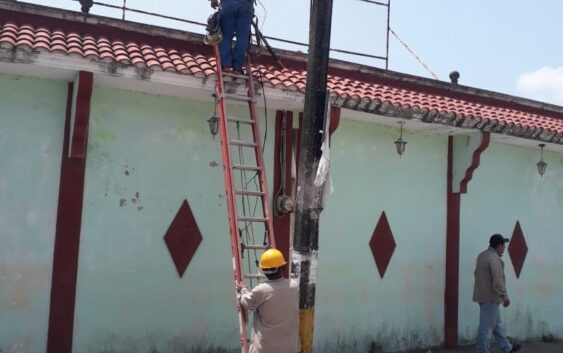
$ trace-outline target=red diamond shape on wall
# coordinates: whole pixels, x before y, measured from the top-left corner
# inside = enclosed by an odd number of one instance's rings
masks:
[[[392,256],[395,249],[396,245],[393,235],[386,216],[385,212],[382,213],[370,240],[369,245],[381,278],[383,278]]]
[[[517,278],[519,278],[521,273],[522,268],[527,255],[528,249],[521,227],[518,220],[509,243],[508,250]]]
[[[180,277],[182,277],[199,246],[202,240],[202,237],[187,200],[184,200],[176,215],[164,236],[164,240],[167,246],[175,266]]]

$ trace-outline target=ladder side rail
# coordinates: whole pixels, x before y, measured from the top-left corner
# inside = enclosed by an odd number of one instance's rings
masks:
[[[219,126],[224,173],[224,178],[228,212],[232,258],[233,264],[233,269],[235,280],[239,283],[244,283],[244,279],[243,266],[239,247],[238,232],[238,217],[235,202],[234,183],[231,154],[229,140],[228,126],[226,104],[223,94],[224,90],[219,48],[215,43],[214,50],[216,61],[216,78],[217,82],[216,89],[216,107],[219,114]],[[247,316],[246,310],[237,302],[236,304],[239,321],[241,348],[242,353],[247,353],[248,349],[247,334],[246,330]]]
[[[252,128],[253,137],[256,144],[255,149],[256,161],[262,172],[258,173],[261,190],[264,194],[262,200],[263,213],[267,221],[268,244],[271,248],[275,248],[275,242],[273,222],[273,213],[270,204],[268,189],[267,185],[265,164],[262,150],[262,146],[260,134],[259,120],[257,115],[256,104],[256,100],[254,99],[248,102],[251,115],[251,117],[254,121]],[[255,99],[254,83],[250,58],[247,58],[246,71],[247,69],[248,79],[247,83],[248,87],[248,96]]]

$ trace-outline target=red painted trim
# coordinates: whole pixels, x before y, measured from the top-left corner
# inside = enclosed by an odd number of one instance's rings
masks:
[[[303,119],[304,113],[300,111],[299,116],[299,121],[296,145],[296,157],[297,175],[299,175],[300,155],[301,147],[301,132],[303,124]]]
[[[450,349],[458,346],[458,316],[459,294],[459,253],[460,231],[460,208],[461,194],[453,192],[453,137],[449,135],[448,142],[447,169],[447,217],[446,240],[446,245],[445,284],[445,297],[444,301],[445,319],[444,324],[445,346]]]
[[[464,179],[461,180],[460,185],[460,193],[467,193],[467,186],[469,182],[472,178],[474,172],[480,164],[480,157],[483,151],[489,146],[490,140],[490,132],[484,131],[481,133],[483,134],[481,143],[479,147],[474,151],[471,165],[469,167],[466,171]]]
[[[61,166],[61,170],[54,251],[51,290],[48,334],[47,345],[47,353],[72,353],[72,346],[78,263],[83,199],[86,158],[74,159],[68,158],[70,135],[70,123],[73,89],[73,84],[69,84],[64,139]],[[82,105],[82,101],[78,100],[75,104]]]
[[[332,106],[330,111],[331,113],[330,118],[329,129],[329,133],[332,138],[332,135],[337,129],[339,127],[341,115],[341,109],[340,107]]]
[[[292,153],[292,138],[293,116],[293,112],[286,112],[285,139],[286,139],[285,152],[285,170],[281,171],[281,145],[282,139],[283,111],[277,111],[276,116],[274,159],[273,201],[274,204],[281,188],[281,173],[285,173],[285,185],[286,194],[291,195],[293,188],[291,181]],[[290,214],[278,214],[274,211],[273,225],[274,223],[274,232],[277,249],[281,251],[286,259],[289,259],[289,254],[291,230],[291,218]],[[286,265],[284,271],[285,276],[289,277],[288,265]]]
[[[73,125],[71,140],[70,157],[73,158],[86,158],[86,150],[90,110],[90,105],[93,86],[93,73],[90,72],[80,71],[77,78],[78,86],[76,92],[76,97],[72,97],[75,101],[81,103],[75,105]]]

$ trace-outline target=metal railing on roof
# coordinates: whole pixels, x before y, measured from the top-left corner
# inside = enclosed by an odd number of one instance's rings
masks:
[[[385,2],[372,0],[356,0],[358,1],[385,7],[387,8],[387,21],[385,55],[377,55],[346,50],[334,48],[329,48],[332,52],[380,60],[385,63],[385,69],[388,69],[389,63],[389,44],[390,22],[390,18],[391,0],[386,0]],[[162,14],[143,10],[129,7],[127,5],[127,0],[123,0],[123,4],[120,6],[106,3],[98,1],[94,1],[93,4],[98,6],[121,10],[122,14],[122,20],[125,20],[128,12],[151,16],[183,23],[205,27],[205,23],[189,20],[182,18]],[[266,39],[282,43],[295,45],[304,47],[308,47],[307,43],[300,42],[277,37],[265,36]],[[79,2],[79,0],[70,0],[75,2]]]

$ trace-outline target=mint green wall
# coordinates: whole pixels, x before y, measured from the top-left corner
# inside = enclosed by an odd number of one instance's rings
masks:
[[[467,341],[474,340],[478,319],[478,306],[472,302],[473,278],[475,259],[479,252],[487,248],[489,236],[497,231],[511,238],[516,222],[520,222],[529,250],[519,279],[517,279],[508,252],[503,256],[509,294],[512,302],[510,307],[501,311],[510,336],[522,339],[535,339],[548,332],[563,337],[563,322],[560,315],[563,310],[563,282],[561,278],[563,263],[561,252],[563,248],[563,154],[545,152],[545,159],[549,166],[543,178],[539,176],[535,164],[539,159],[539,149],[517,147],[492,142],[490,147],[481,155],[481,163],[468,187],[468,194],[462,196],[461,205],[460,309],[460,338]]]
[[[130,352],[148,351],[167,352],[190,352],[190,347],[197,346],[204,352],[214,346],[237,349],[238,341],[238,323],[235,312],[231,260],[219,137],[211,138],[206,120],[212,112],[212,103],[200,103],[96,87],[92,98],[78,282],[74,337],[74,352],[96,352],[107,351]],[[183,277],[179,278],[163,238],[182,202],[187,198],[204,239]],[[274,127],[269,126],[266,154],[271,161]],[[247,109],[241,108],[228,114],[243,117]]]
[[[51,276],[56,217],[67,93],[67,83],[0,75],[0,265],[0,352],[24,352],[37,353],[45,351],[47,335]]]
[[[74,331],[74,352],[211,351],[215,346],[238,352],[238,328],[235,313],[219,138],[210,138],[206,121],[212,111],[212,104],[95,87],[92,100]],[[332,174],[335,190],[322,214],[315,332],[316,348],[320,353],[366,351],[372,344],[390,351],[439,344],[443,341],[443,313],[447,136],[406,132],[407,152],[399,159],[393,143],[399,133],[398,129],[343,119],[332,141]],[[47,334],[52,260],[67,89],[67,83],[0,75],[0,289],[0,351],[45,352]],[[563,308],[563,282],[557,277],[563,266],[561,258],[563,219],[563,156],[547,152],[548,172],[542,179],[536,173],[539,150],[494,143],[485,151],[461,204],[460,335],[464,343],[474,339],[478,315],[477,306],[471,302],[475,256],[485,248],[490,234],[498,231],[510,236],[518,219],[530,248],[520,279],[516,279],[508,253],[505,257],[508,286],[514,304],[503,312],[511,335],[524,339],[551,333],[562,337],[563,327],[558,314]],[[186,197],[204,238],[183,278],[179,278],[162,237]],[[397,246],[384,278],[380,279],[368,243],[382,211],[386,212]],[[271,182],[274,112],[270,112],[265,156]],[[243,116],[247,110],[242,107],[229,115]]]
[[[332,176],[335,190],[329,199],[321,220],[315,335],[318,352],[365,352],[372,343],[390,351],[441,344],[443,338],[443,296],[444,288],[447,137],[406,132],[404,137],[408,142],[405,154],[399,159],[393,141],[399,137],[399,129],[343,120],[333,136],[331,152],[332,162]],[[369,247],[369,242],[382,211],[386,212],[397,246],[383,279],[379,275]]]

